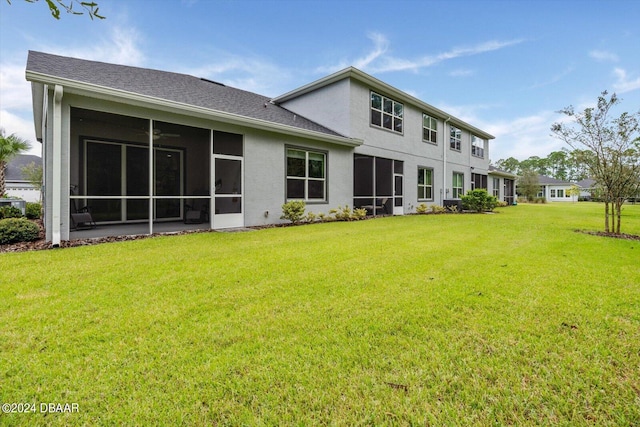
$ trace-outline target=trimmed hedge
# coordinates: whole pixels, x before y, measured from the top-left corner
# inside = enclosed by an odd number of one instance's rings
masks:
[[[19,208],[12,206],[3,206],[1,207],[0,208],[0,219],[11,218],[17,218],[22,217],[22,212]]]
[[[42,207],[40,203],[35,203],[27,202],[26,205],[26,214],[25,216],[29,219],[38,219],[41,217],[41,213]]]
[[[39,229],[37,225],[25,218],[8,218],[0,220],[0,244],[6,244],[19,242],[36,240],[39,236]]]

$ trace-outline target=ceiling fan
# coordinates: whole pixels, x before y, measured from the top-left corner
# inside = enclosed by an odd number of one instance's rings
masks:
[[[174,138],[182,136],[180,134],[168,133],[164,133],[160,130],[162,129],[154,128],[153,131],[153,141],[158,140],[164,138]],[[149,132],[145,131],[145,135],[149,136]]]

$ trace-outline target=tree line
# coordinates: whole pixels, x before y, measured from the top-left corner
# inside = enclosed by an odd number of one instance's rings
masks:
[[[539,175],[543,175],[565,181],[575,182],[590,178],[590,174],[588,165],[585,161],[585,156],[588,156],[588,150],[579,149],[571,150],[564,148],[559,151],[552,152],[546,157],[533,156],[521,161],[513,157],[498,160],[494,165],[498,168],[517,175],[522,176],[528,171],[532,171]]]

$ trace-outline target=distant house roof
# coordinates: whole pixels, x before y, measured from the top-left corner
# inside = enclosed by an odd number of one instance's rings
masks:
[[[497,168],[494,166],[490,165],[489,168],[489,174],[501,176],[513,179],[516,179],[518,176],[516,174]]]
[[[575,184],[584,189],[588,189],[592,188],[596,185],[596,181],[594,179],[588,178],[583,180],[576,182],[578,183]]]
[[[28,57],[26,70],[27,80],[37,84],[58,84],[65,87],[65,91],[98,94],[107,98],[115,96],[152,104],[160,108],[187,110],[200,113],[205,117],[263,129],[304,133],[310,136],[329,139],[341,144],[356,146],[362,144],[360,140],[346,137],[313,121],[292,112],[271,102],[269,97],[238,89],[205,79],[183,74],[79,59],[31,51]]]
[[[564,185],[569,186],[574,185],[574,183],[557,179],[543,175],[538,175],[539,184],[544,185]]]
[[[42,162],[41,157],[33,155],[17,155],[8,162],[7,167],[5,173],[5,177],[6,181],[21,181],[25,182],[29,181],[22,176],[21,168],[33,162],[37,165],[41,165]]]

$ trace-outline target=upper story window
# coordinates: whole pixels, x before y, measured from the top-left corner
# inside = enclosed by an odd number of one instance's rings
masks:
[[[437,123],[436,119],[427,115],[423,113],[423,141],[429,142],[437,145]]]
[[[461,151],[461,149],[462,131],[454,126],[450,126],[450,148],[457,151]]]
[[[391,99],[371,91],[371,124],[380,127],[400,133],[403,133],[403,121],[404,105]]]
[[[480,138],[473,135],[472,136],[471,140],[472,144],[471,145],[472,155],[478,157],[484,158],[484,154],[485,140]]]

